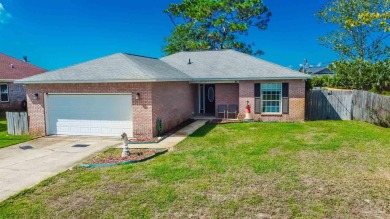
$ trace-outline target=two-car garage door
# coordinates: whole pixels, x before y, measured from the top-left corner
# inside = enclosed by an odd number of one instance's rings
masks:
[[[133,134],[132,111],[132,99],[130,94],[123,95],[119,94],[111,94],[107,95],[101,94],[48,94],[45,99],[46,105],[47,131],[49,135],[55,134],[66,135],[81,135],[104,136],[119,136],[125,131],[130,138]]]

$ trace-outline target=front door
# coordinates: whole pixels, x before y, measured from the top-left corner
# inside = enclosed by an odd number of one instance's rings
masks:
[[[215,85],[213,84],[205,84],[205,93],[204,91],[205,97],[205,113],[208,114],[215,114]]]

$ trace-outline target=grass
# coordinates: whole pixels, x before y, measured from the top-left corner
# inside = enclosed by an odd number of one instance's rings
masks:
[[[0,148],[8,147],[9,146],[23,142],[27,141],[32,139],[32,136],[28,135],[23,135],[19,136],[13,135],[8,135],[7,129],[7,125],[5,116],[0,116]]]
[[[0,203],[0,218],[148,218],[152,217],[175,218],[191,217],[198,218],[270,218],[390,218],[390,144],[390,130],[366,123],[353,121],[319,121],[302,123],[259,123],[208,125],[204,126],[177,146],[174,151],[144,163],[106,168],[90,169],[75,168],[48,179],[36,186]]]

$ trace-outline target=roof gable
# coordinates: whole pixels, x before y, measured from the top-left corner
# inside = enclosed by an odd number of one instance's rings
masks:
[[[0,54],[0,80],[14,80],[21,79],[46,72],[47,70],[44,69],[31,64],[30,63],[19,60],[5,54],[1,53]]]

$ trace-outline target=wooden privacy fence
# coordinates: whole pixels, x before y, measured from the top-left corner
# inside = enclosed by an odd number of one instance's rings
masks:
[[[376,123],[377,121],[377,117],[379,116],[382,118],[390,118],[390,96],[386,96],[377,94],[371,92],[363,91],[353,91],[352,103],[353,107],[352,116],[354,120],[367,121],[365,122]]]
[[[335,120],[351,120],[352,118],[351,109],[352,111],[352,91],[335,91],[315,90],[307,92],[306,99],[306,120],[328,120],[326,119]]]
[[[28,133],[28,127],[27,112],[6,112],[7,126],[7,128],[8,134],[15,135],[27,135]]]
[[[390,117],[390,96],[379,95],[371,92],[358,90],[348,91],[315,90],[307,91],[306,100],[306,112],[305,116],[306,120],[358,120],[373,123],[377,123],[377,115],[383,118]]]

